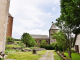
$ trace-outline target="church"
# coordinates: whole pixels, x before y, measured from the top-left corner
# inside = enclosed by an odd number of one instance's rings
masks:
[[[49,38],[48,35],[34,35],[36,34],[32,35],[31,33],[31,35],[35,40],[37,44],[38,42],[38,45],[40,45],[42,40],[46,40],[47,45],[48,44],[52,44],[54,42],[55,44],[56,40],[57,39],[52,39],[52,37],[51,33],[52,35],[55,31],[57,33],[58,30],[54,24],[53,23],[49,30]],[[54,31],[54,32],[53,32],[53,31]]]

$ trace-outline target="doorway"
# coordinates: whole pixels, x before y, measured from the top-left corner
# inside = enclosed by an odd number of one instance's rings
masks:
[[[79,52],[79,46],[77,45],[75,45],[75,50],[78,54]]]

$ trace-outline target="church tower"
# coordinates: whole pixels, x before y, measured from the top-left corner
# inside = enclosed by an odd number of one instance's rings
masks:
[[[52,25],[49,31],[49,35],[50,43],[51,45],[54,41],[55,44],[56,40],[57,39],[52,39],[52,35],[50,34],[53,34],[55,31],[57,34],[58,29],[56,27],[54,23],[52,23]]]

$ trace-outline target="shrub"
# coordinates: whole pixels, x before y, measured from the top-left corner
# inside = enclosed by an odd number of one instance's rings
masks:
[[[25,46],[23,42],[21,41],[19,44],[19,45],[21,48],[21,50],[25,48]]]
[[[50,50],[54,50],[55,48],[50,44],[51,45],[47,45],[46,44],[45,49]]]
[[[46,40],[42,40],[41,43],[40,47],[43,48],[47,45],[46,42]]]
[[[54,50],[59,51],[63,51],[63,47],[58,45],[56,44],[58,43],[53,43],[49,45],[46,45],[42,44],[41,43],[40,48],[44,48],[48,50]],[[66,48],[64,48],[64,50],[65,52]]]
[[[43,48],[44,48],[48,50],[54,50],[55,48],[55,43],[53,43],[49,45],[41,44],[40,47]]]
[[[6,39],[7,39],[7,42],[14,42],[14,39],[13,38],[8,36]]]

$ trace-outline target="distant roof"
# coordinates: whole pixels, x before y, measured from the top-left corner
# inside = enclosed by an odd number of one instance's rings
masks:
[[[8,16],[12,17],[13,16],[9,13],[8,12]]]
[[[46,35],[33,35],[31,34],[32,37],[36,39],[48,39],[50,38]]]
[[[55,23],[53,23],[50,29],[57,29],[55,25],[53,24]]]

